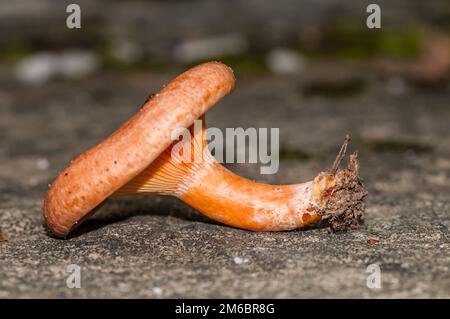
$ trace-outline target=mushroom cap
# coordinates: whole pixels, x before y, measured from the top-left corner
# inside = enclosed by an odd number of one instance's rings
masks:
[[[70,163],[57,177],[50,187],[44,202],[44,217],[50,231],[58,237],[64,237],[87,217],[107,198],[142,171],[158,157],[173,141],[171,134],[176,128],[188,128],[198,118],[234,88],[235,79],[232,69],[219,62],[208,62],[197,66],[185,72],[173,80],[157,94],[147,101],[140,110],[116,131],[99,144],[83,153]]]

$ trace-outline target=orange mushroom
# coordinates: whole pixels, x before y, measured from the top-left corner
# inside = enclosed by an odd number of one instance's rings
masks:
[[[200,160],[184,162],[178,158],[181,154],[173,151],[174,142],[170,138],[174,129],[189,127],[215,103],[232,90],[235,80],[231,69],[221,63],[211,62],[195,67],[179,76],[145,104],[137,114],[103,142],[81,155],[59,174],[56,181],[52,184],[45,200],[44,215],[50,230],[57,236],[65,236],[88,216],[102,202],[109,196],[157,194],[170,195],[177,197],[212,219],[231,226],[258,231],[275,231],[290,230],[316,223],[328,225],[335,230],[357,227],[363,218],[365,190],[359,177],[357,153],[351,155],[348,169],[337,169],[344,156],[349,140],[348,135],[331,169],[318,174],[314,180],[297,185],[271,185],[254,182],[236,175],[220,165],[208,151],[203,127],[202,133],[188,142],[196,152],[201,152]],[[181,151],[188,146],[183,144]]]

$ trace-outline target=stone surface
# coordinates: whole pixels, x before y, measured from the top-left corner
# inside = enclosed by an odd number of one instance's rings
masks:
[[[449,239],[450,137],[448,127],[450,89],[439,92],[415,91],[414,96],[389,96],[382,82],[370,81],[367,93],[347,98],[304,98],[298,90],[305,78],[290,79],[267,77],[239,77],[236,91],[208,114],[208,124],[220,127],[248,126],[281,127],[282,154],[279,174],[262,177],[268,182],[291,183],[309,179],[332,162],[345,131],[354,136],[353,147],[360,149],[362,174],[370,194],[367,200],[367,222],[360,230],[333,234],[324,229],[275,233],[254,233],[222,226],[209,221],[176,199],[162,197],[110,199],[96,215],[66,240],[54,239],[46,232],[42,217],[42,201],[47,185],[71,158],[99,141],[135,112],[148,93],[156,91],[170,76],[134,75],[123,77],[101,75],[73,86],[66,83],[53,83],[42,90],[17,88],[8,92],[2,91],[1,118],[2,135],[0,172],[0,225],[10,239],[0,244],[0,297],[449,297]],[[379,262],[382,272],[382,289],[374,290],[366,287],[366,266]],[[82,289],[67,289],[65,267],[73,263],[82,266]],[[253,164],[230,167],[243,175],[260,179]],[[306,158],[283,158],[283,154],[309,153]],[[379,241],[370,245],[371,238]]]
[[[320,170],[330,167],[347,131],[353,138],[351,146],[360,150],[361,172],[368,190],[366,223],[358,230],[334,234],[323,228],[275,233],[256,233],[226,227],[210,221],[176,199],[164,197],[132,197],[110,200],[89,220],[67,239],[55,239],[47,233],[42,216],[42,203],[48,184],[72,158],[102,140],[137,110],[150,93],[155,93],[182,69],[154,70],[104,70],[82,80],[53,80],[44,86],[29,87],[11,80],[12,66],[0,64],[0,227],[9,240],[0,242],[0,298],[31,297],[136,297],[141,298],[194,297],[332,297],[395,298],[450,297],[450,249],[449,245],[450,209],[450,86],[447,81],[434,88],[413,86],[402,82],[402,89],[393,91],[388,81],[378,79],[366,64],[337,61],[309,61],[299,75],[279,76],[264,73],[256,75],[237,73],[237,90],[208,113],[207,124],[218,127],[280,127],[280,169],[277,174],[260,176],[258,165],[230,165],[230,169],[244,176],[272,183],[294,183],[312,179]],[[367,288],[367,267],[375,262],[381,266],[381,289]],[[68,289],[66,267],[74,263],[81,267],[81,289]],[[154,17],[171,8],[182,11],[188,3],[181,1],[170,4],[152,3]],[[225,27],[213,14],[210,23],[202,12],[196,12],[203,20],[175,20],[179,23],[215,24],[218,29]],[[320,17],[336,1],[310,7]],[[261,24],[234,16],[239,29]],[[141,15],[143,3],[129,8],[123,16]],[[3,12],[2,23],[7,25],[15,7],[11,4]],[[274,13],[286,14],[286,26],[296,19],[281,7]],[[415,18],[421,9],[401,11],[393,12]],[[349,90],[344,94],[332,86],[338,83],[348,83]],[[261,19],[273,11],[261,7],[254,19]],[[443,17],[446,11],[435,9],[423,14]],[[29,13],[28,20],[31,25],[36,14]],[[36,33],[47,34],[41,25]],[[352,10],[338,7],[351,14]]]

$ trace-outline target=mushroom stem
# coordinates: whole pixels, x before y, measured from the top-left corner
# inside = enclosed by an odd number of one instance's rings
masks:
[[[184,163],[174,156],[171,146],[154,162],[140,174],[116,192],[115,196],[158,194],[175,196],[210,218],[227,225],[254,231],[280,231],[301,228],[311,224],[322,224],[331,227],[334,231],[357,227],[363,219],[364,207],[363,199],[367,194],[359,177],[357,153],[351,154],[348,168],[339,170],[338,167],[344,156],[350,139],[348,135],[330,171],[320,173],[312,180],[301,184],[283,185],[271,185],[252,181],[236,175],[218,163],[207,149],[203,125],[200,143],[195,136],[191,142],[194,149],[202,154],[200,162]]]

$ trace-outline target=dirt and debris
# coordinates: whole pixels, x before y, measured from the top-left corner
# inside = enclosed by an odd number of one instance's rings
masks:
[[[338,167],[340,162],[345,154],[345,150],[347,146],[349,138],[347,138],[338,157],[333,165],[331,172],[334,182],[331,188],[324,191],[327,202],[326,206],[321,214],[322,220],[330,227],[332,231],[338,231],[358,228],[364,220],[365,206],[364,200],[368,193],[362,183],[359,173],[359,165],[356,152],[350,155],[349,164],[347,169],[339,170]]]
[[[8,236],[6,234],[2,229],[1,227],[0,229],[0,242],[3,242],[8,240]]]

